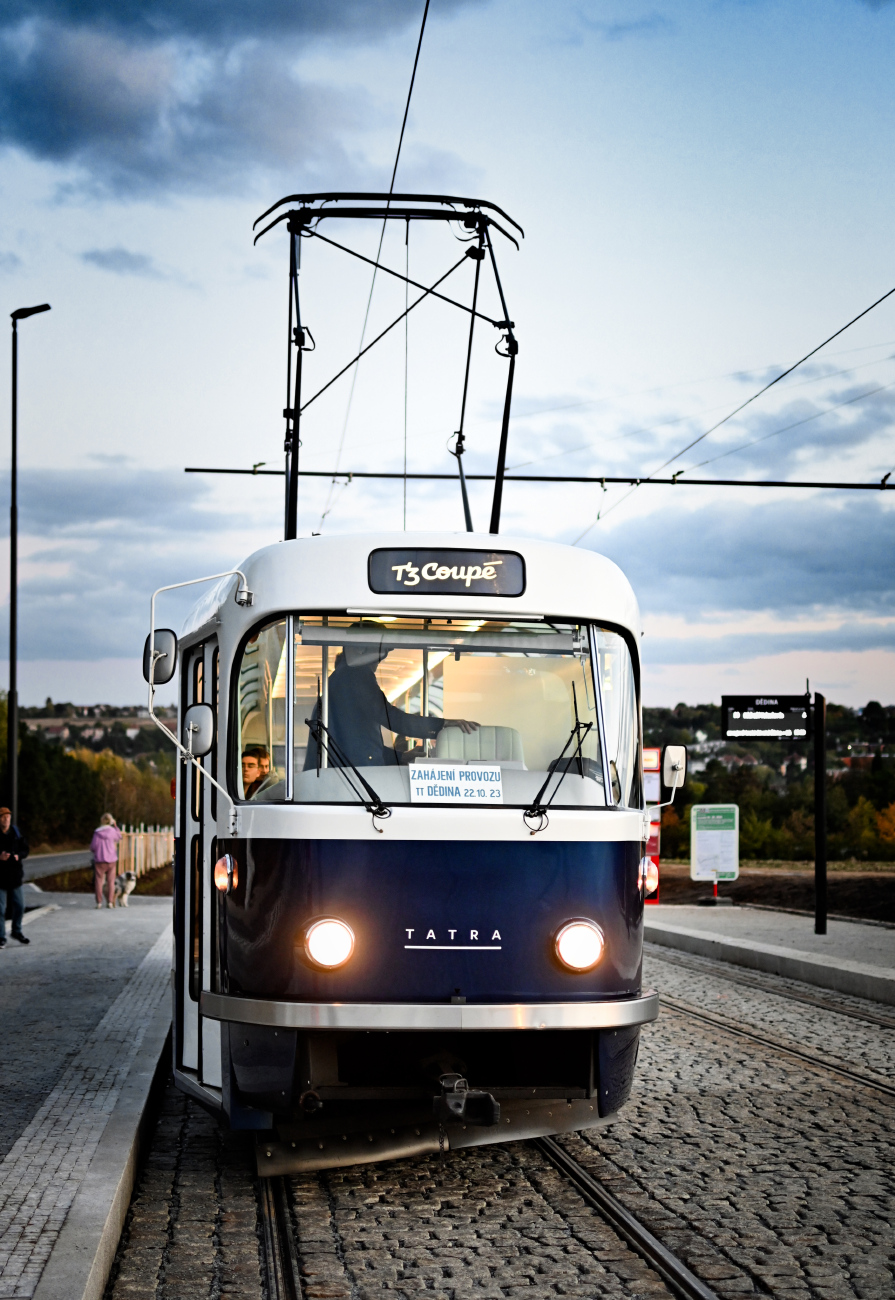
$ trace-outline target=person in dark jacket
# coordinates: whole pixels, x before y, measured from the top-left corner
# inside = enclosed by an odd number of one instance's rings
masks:
[[[17,828],[11,824],[11,810],[3,806],[0,810],[0,948],[7,947],[6,922],[7,901],[10,905],[12,937],[25,945],[31,941],[22,933],[22,922],[24,914],[23,863],[29,852],[29,847]]]
[[[371,638],[371,644],[349,645],[338,655],[328,684],[329,702],[329,732],[345,759],[357,768],[399,764],[399,756],[395,749],[383,743],[381,727],[398,735],[433,740],[445,726],[457,726],[467,733],[476,730],[480,724],[462,719],[447,719],[408,714],[389,702],[375,676],[376,667],[390,652]],[[308,743],[305,771],[317,766],[317,745],[312,735]],[[329,753],[329,765],[334,767],[342,765],[334,752]],[[375,624],[371,630],[378,639],[382,630]],[[364,624],[356,624],[351,630],[367,630]],[[316,704],[311,719],[317,720]]]

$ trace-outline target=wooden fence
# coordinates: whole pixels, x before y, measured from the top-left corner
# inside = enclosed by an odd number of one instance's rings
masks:
[[[140,829],[128,828],[123,830],[123,835],[118,847],[118,872],[134,871],[138,877],[145,873],[167,865],[173,861],[174,851],[174,828],[151,828],[147,830],[142,827]]]

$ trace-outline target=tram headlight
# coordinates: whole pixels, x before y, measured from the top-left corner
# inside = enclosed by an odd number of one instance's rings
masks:
[[[564,924],[557,932],[554,940],[557,957],[570,970],[582,972],[590,970],[598,964],[602,957],[605,947],[604,936],[599,926],[587,919],[574,919]]]
[[[336,918],[326,917],[312,922],[305,931],[305,949],[308,957],[317,966],[324,969],[334,969],[343,965],[350,959],[354,951],[355,943],[354,932],[348,924]]]
[[[216,861],[213,872],[213,878],[216,888],[223,893],[228,894],[238,886],[238,867],[235,859],[231,854],[226,854]]]
[[[659,883],[659,869],[654,860],[650,857],[645,857],[641,860],[640,881],[641,890],[646,894],[654,893],[658,887]]]

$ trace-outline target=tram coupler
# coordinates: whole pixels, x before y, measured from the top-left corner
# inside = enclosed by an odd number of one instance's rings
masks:
[[[492,1126],[500,1122],[500,1105],[491,1094],[480,1090],[471,1090],[467,1081],[463,1076],[453,1073],[447,1073],[440,1076],[441,1094],[433,1099],[433,1111],[440,1124],[462,1122],[473,1125]]]

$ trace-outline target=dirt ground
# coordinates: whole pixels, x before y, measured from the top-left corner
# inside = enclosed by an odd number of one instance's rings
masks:
[[[801,863],[742,865],[738,881],[719,884],[719,895],[738,903],[747,903],[814,912],[814,873],[812,864]],[[884,863],[828,869],[828,913],[895,923],[895,864]],[[689,863],[662,863],[660,869],[660,899],[662,903],[692,904],[712,893],[711,885],[689,880]]]

